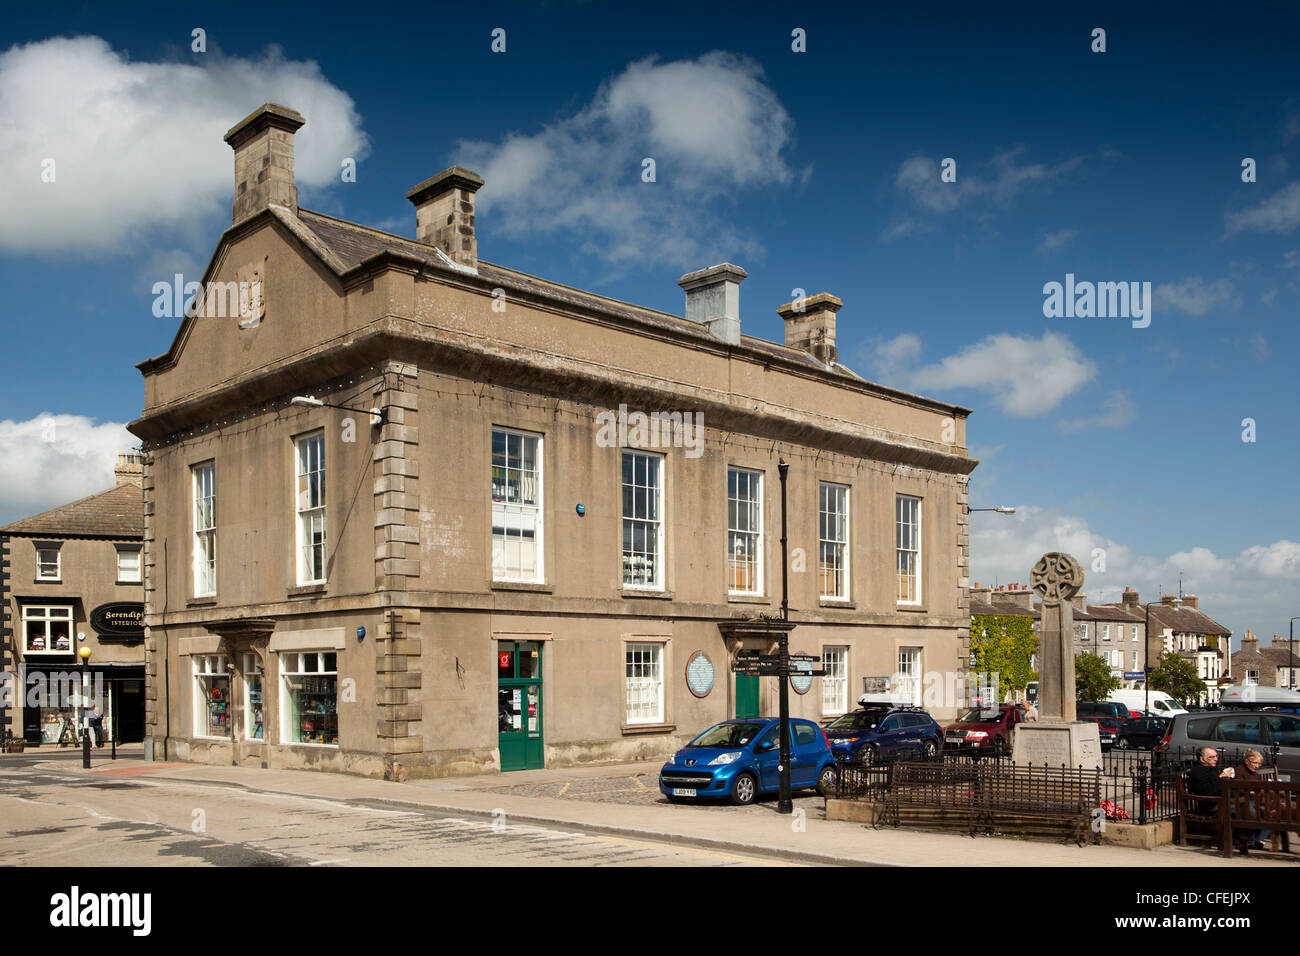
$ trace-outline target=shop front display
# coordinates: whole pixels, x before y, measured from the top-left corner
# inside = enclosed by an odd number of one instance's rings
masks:
[[[281,669],[285,715],[282,732],[283,742],[338,746],[337,679],[337,655],[333,652],[284,653],[281,657]]]

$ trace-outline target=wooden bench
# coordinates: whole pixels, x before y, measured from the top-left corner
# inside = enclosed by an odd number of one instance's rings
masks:
[[[1284,850],[1290,851],[1289,832],[1300,832],[1300,782],[1279,782],[1275,780],[1256,782],[1226,778],[1221,780],[1222,788],[1219,796],[1203,796],[1190,793],[1186,788],[1185,774],[1177,777],[1177,793],[1179,817],[1179,844],[1186,847],[1189,835],[1206,837],[1220,846],[1225,856],[1232,856],[1234,831],[1250,830],[1259,831],[1280,831]],[[1192,835],[1193,826],[1200,832]]]

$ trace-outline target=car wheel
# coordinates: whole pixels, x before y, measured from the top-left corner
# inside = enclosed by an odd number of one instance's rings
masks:
[[[859,754],[859,762],[864,767],[871,767],[876,765],[880,762],[880,758],[878,748],[873,744],[868,744],[862,748]]]
[[[934,740],[928,740],[923,743],[921,754],[921,759],[928,761],[933,760],[937,757],[938,749]]]
[[[818,795],[824,797],[829,797],[837,790],[838,774],[836,767],[828,765],[822,769],[818,777],[816,788]]]
[[[757,796],[757,783],[753,775],[749,773],[742,773],[736,778],[730,798],[733,804],[742,806],[752,804]]]

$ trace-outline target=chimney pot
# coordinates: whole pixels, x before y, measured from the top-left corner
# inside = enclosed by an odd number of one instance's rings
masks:
[[[130,483],[140,484],[143,479],[143,456],[138,454],[118,454],[117,463],[114,469],[115,485],[119,486]]]
[[[417,208],[417,241],[437,247],[454,262],[472,269],[477,269],[477,243],[475,231],[474,196],[485,181],[475,173],[459,166],[453,166],[408,190],[407,197]]]
[[[292,109],[267,102],[228,130],[224,139],[234,152],[235,199],[232,205],[232,224],[238,223],[274,205],[283,207],[296,216],[298,211],[297,191],[294,178],[294,135],[305,123],[305,118]]]
[[[725,262],[686,274],[677,281],[685,294],[685,317],[689,320],[705,325],[714,337],[729,344],[738,345],[740,341],[739,286],[748,275],[744,268]]]
[[[842,300],[825,292],[795,300],[777,308],[785,324],[785,343],[788,347],[800,349],[807,352],[824,364],[834,364],[839,356],[836,344],[836,314],[842,307]]]

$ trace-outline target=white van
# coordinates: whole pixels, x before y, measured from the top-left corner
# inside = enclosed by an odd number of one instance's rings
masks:
[[[1162,717],[1171,717],[1176,714],[1187,713],[1186,709],[1167,693],[1154,690],[1116,690],[1109,695],[1108,700],[1124,704],[1133,713],[1145,713],[1149,707],[1149,716]]]

